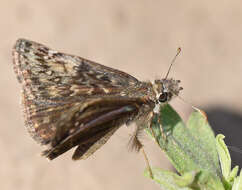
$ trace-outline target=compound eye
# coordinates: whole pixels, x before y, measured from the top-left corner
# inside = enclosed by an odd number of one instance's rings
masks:
[[[162,93],[159,97],[159,102],[162,102],[160,103],[165,102],[167,101],[167,93]]]

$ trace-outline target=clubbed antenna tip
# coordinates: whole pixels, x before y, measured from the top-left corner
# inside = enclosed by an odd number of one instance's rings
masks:
[[[171,62],[167,73],[165,78],[166,80],[169,74],[173,64],[175,61],[177,57],[180,53],[181,52],[181,48],[179,47],[177,50],[177,52],[175,56],[174,57]]]

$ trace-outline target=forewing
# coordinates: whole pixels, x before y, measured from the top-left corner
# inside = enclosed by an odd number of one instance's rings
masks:
[[[79,57],[62,53],[52,50],[45,46],[25,39],[19,39],[16,43],[13,50],[14,65],[14,69],[17,75],[18,80],[22,85],[22,101],[24,109],[25,121],[28,130],[35,140],[43,144],[48,144],[54,136],[57,129],[61,126],[73,127],[73,122],[71,122],[75,113],[82,109],[82,106],[89,104],[90,99],[95,99],[100,96],[114,96],[121,93],[122,90],[136,85],[139,81],[133,77],[125,73],[87,60]]]
[[[120,92],[123,88],[133,86],[139,82],[137,79],[126,73],[90,61],[77,56],[70,55],[58,52],[38,43],[22,39],[21,39],[16,42],[13,50],[14,62],[14,69],[20,82],[29,95],[35,98],[42,99],[46,99],[54,101],[69,101],[69,99],[75,99],[79,100],[90,95],[97,95],[116,94]]]

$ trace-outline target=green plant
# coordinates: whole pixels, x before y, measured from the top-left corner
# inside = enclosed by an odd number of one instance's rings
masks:
[[[207,120],[206,115],[201,112],[193,112],[185,125],[180,116],[176,112],[169,104],[161,106],[160,113],[155,115],[152,121],[152,127],[146,130],[159,146],[165,153],[179,174],[167,171],[157,168],[152,168],[153,180],[160,185],[162,189],[167,190],[242,190],[242,172],[240,172],[240,176],[237,176],[239,168],[237,166],[231,170],[231,160],[229,152],[223,140],[224,136],[220,134],[215,138],[214,134]],[[146,176],[151,178],[147,169],[143,172]]]

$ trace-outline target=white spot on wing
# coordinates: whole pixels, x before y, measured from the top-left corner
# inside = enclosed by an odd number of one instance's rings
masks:
[[[53,54],[57,54],[58,52],[54,50],[49,50],[48,53],[48,55],[52,56]]]
[[[109,93],[109,89],[103,88],[103,90],[105,93]]]

